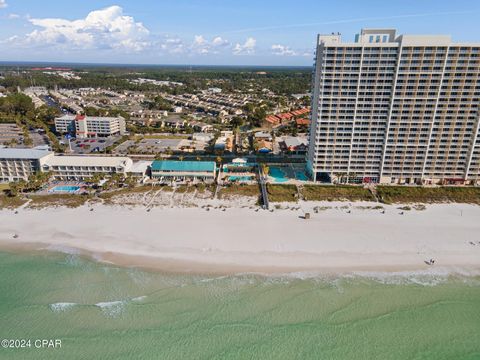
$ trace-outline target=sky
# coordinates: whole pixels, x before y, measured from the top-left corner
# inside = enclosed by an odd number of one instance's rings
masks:
[[[415,34],[450,34],[453,40],[459,42],[480,42],[480,1],[474,0],[294,0],[54,0],[0,0],[0,61],[40,61],[90,63],[153,64],[309,66],[313,63],[316,35],[322,33],[340,32],[344,41],[352,41],[361,28],[396,28],[398,33]]]

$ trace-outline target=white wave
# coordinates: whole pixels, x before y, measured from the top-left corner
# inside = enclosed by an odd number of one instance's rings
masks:
[[[131,300],[136,302],[141,301],[142,301],[148,297],[146,296],[141,296],[133,298]]]
[[[125,301],[111,301],[109,302],[101,302],[94,304],[96,306],[100,308],[105,315],[113,317],[119,316],[124,310],[125,305]]]
[[[78,305],[77,303],[65,302],[59,302],[57,303],[53,303],[49,305],[50,309],[55,312],[65,312],[69,310],[76,305]]]
[[[287,284],[293,281],[313,281],[320,284],[327,284],[337,288],[338,292],[343,292],[343,281],[372,281],[387,285],[410,285],[433,286],[445,283],[452,280],[474,285],[480,284],[480,271],[476,270],[458,267],[447,267],[435,266],[423,270],[401,271],[393,272],[371,271],[355,271],[347,273],[332,274],[312,271],[279,273],[275,274],[254,272],[246,273],[239,273],[235,275],[224,277],[224,279],[230,281],[233,279],[243,280],[245,285],[250,284],[257,281],[265,286],[277,284]],[[222,277],[216,278],[208,278],[198,282],[199,283],[211,282],[214,280],[221,281]]]

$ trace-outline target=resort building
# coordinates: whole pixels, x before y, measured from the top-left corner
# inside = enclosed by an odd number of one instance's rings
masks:
[[[64,115],[55,119],[55,128],[57,132],[63,134],[67,133],[74,134],[79,138],[104,137],[118,135],[124,135],[126,131],[125,119],[121,116],[117,117],[97,117],[81,115]]]
[[[64,180],[85,180],[97,174],[103,174],[107,175],[116,174],[127,175],[128,170],[129,171],[133,164],[132,160],[127,157],[81,156],[57,156],[53,155],[48,157],[42,166],[41,170],[45,172],[51,172],[55,179]]]
[[[30,149],[0,148],[0,182],[12,182],[22,180],[28,180],[29,176],[37,172],[41,171],[42,167],[47,159],[53,154],[53,152],[41,150]]]
[[[368,28],[357,35],[354,42],[343,43],[340,34],[319,35],[317,45],[307,166],[314,181],[335,181],[340,177],[350,177],[360,182],[403,183],[442,183],[447,184],[480,183],[480,147],[479,124],[480,86],[480,44],[452,43],[450,36],[410,35],[397,35],[395,30],[389,29],[372,30]]]
[[[151,174],[152,178],[161,181],[193,181],[198,180],[208,182],[213,182],[216,177],[216,163],[213,161],[181,161],[157,160],[151,164]]]

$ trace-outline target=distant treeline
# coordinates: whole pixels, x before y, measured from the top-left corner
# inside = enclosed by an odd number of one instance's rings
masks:
[[[72,67],[72,71],[77,73],[82,79],[65,79],[61,77],[30,70],[31,66],[22,68],[10,65],[0,65],[0,72],[5,78],[0,80],[0,84],[11,90],[15,89],[19,86],[23,88],[31,86],[44,86],[52,90],[55,85],[62,88],[100,87],[115,90],[162,91],[174,94],[191,93],[211,87],[218,87],[225,91],[239,91],[260,92],[264,89],[268,89],[279,95],[287,95],[306,92],[310,90],[311,68],[265,67],[154,67],[142,67],[102,66]],[[140,77],[165,81],[182,82],[183,86],[158,86],[151,84],[133,84],[129,81]]]

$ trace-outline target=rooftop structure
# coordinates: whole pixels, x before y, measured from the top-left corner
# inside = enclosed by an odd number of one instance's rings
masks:
[[[152,178],[171,181],[176,180],[191,180],[214,181],[216,174],[216,164],[212,161],[181,161],[157,160],[151,164],[151,170]]]
[[[38,160],[48,155],[53,154],[53,152],[49,151],[33,149],[17,148],[0,148],[0,160],[32,160],[30,159]]]

